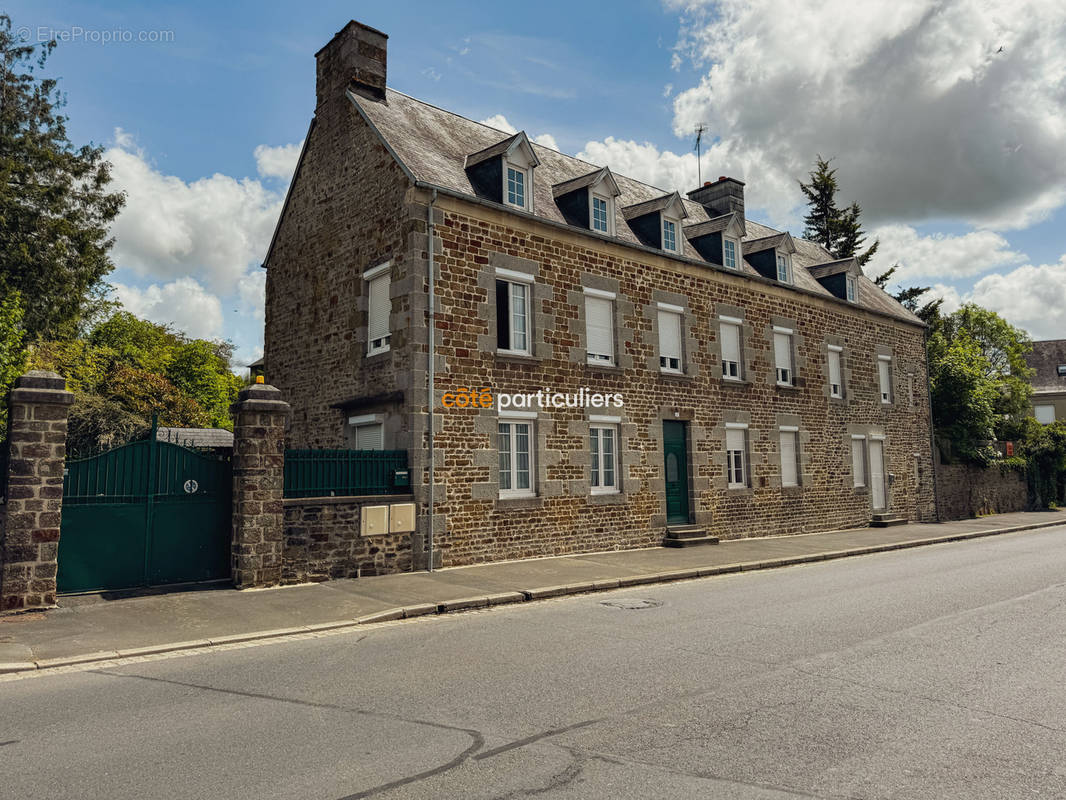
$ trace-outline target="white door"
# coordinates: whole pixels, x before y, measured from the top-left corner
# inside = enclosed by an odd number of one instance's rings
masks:
[[[886,492],[883,448],[884,444],[882,440],[876,439],[870,439],[869,446],[870,472],[872,505],[875,511],[883,511],[886,507]]]

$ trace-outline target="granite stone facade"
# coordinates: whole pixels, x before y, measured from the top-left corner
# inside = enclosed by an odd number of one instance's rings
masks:
[[[385,448],[407,449],[420,522],[411,542],[412,565],[419,566],[428,529],[427,434],[431,403],[435,414],[435,539],[444,565],[655,545],[666,530],[663,421],[687,423],[689,518],[722,538],[798,533],[866,525],[873,513],[869,488],[853,486],[851,436],[884,439],[887,511],[916,521],[936,518],[923,326],[864,277],[859,283],[864,303],[849,303],[826,292],[811,277],[783,286],[749,268],[730,270],[697,262],[690,247],[673,256],[636,243],[619,214],[616,236],[603,235],[555,220],[550,183],[544,186],[548,158],[560,169],[593,169],[540,147],[545,164],[533,170],[534,214],[463,193],[447,182],[462,179],[462,156],[446,163],[454,132],[433,130],[422,122],[452,119],[397,93],[376,94],[349,82],[347,94],[331,77],[319,103],[285,210],[267,259],[266,376],[294,406],[289,447],[349,447],[348,417],[379,412],[386,419]],[[625,408],[610,412],[571,408],[540,410],[534,422],[533,496],[513,499],[499,494],[499,408],[444,408],[444,393],[487,388],[498,392],[589,391],[622,394]],[[497,353],[497,278],[509,272],[530,277],[529,354]],[[589,427],[597,413],[618,416],[620,491],[602,495],[590,491]],[[391,276],[390,350],[367,357],[366,271],[388,262]],[[613,292],[614,364],[588,364],[584,292]],[[661,302],[682,309],[683,375],[661,371],[656,309]],[[728,424],[747,424],[751,475],[744,488],[727,488],[725,442]],[[722,379],[719,317],[741,319],[742,377],[737,382]],[[436,394],[427,395],[429,218],[433,224]],[[775,327],[793,329],[794,385],[777,386],[773,348]],[[780,428],[797,428],[799,487],[781,487]],[[842,398],[829,397],[828,346],[841,347]],[[890,357],[892,398],[882,403],[878,375],[879,355]],[[331,60],[349,37],[373,36],[347,27],[318,57]],[[464,120],[454,131],[478,130],[468,152],[480,151],[493,132]],[[382,126],[403,123],[428,141],[389,137]],[[749,222],[749,239],[769,230]],[[800,242],[812,259],[820,258],[818,247]],[[627,192],[653,191],[629,181]]]

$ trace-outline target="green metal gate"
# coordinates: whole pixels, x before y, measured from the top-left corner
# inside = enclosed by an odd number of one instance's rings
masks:
[[[134,442],[90,458],[68,460],[65,471],[57,585],[62,593],[123,589],[230,578],[232,472],[230,458],[197,452],[175,444],[157,441],[153,430],[151,439]]]

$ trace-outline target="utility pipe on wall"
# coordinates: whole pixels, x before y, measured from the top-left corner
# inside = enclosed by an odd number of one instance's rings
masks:
[[[429,480],[428,499],[427,570],[432,573],[434,567],[434,498],[435,464],[434,439],[435,379],[435,276],[434,253],[434,207],[437,197],[437,190],[432,188],[427,211],[427,258],[428,280],[428,451],[429,462],[428,475]]]

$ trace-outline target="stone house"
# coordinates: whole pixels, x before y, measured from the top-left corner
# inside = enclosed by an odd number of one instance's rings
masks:
[[[795,533],[868,525],[876,512],[921,521],[936,518],[923,323],[863,275],[855,259],[835,260],[819,246],[745,218],[744,183],[726,176],[681,195],[633,179],[430,105],[386,87],[386,35],[352,21],[318,52],[316,111],[267,258],[265,375],[293,407],[288,446],[406,449],[419,519],[411,550],[423,557],[430,524],[430,447],[433,451],[432,524],[437,556],[444,565],[657,545],[673,526],[690,525],[722,538]],[[436,298],[431,363],[428,319],[431,291]]]
[[[1033,351],[1027,358],[1028,365],[1036,372],[1031,380],[1033,387],[1032,403],[1034,416],[1040,423],[1049,424],[1058,420],[1066,420],[1066,340],[1033,341]]]

